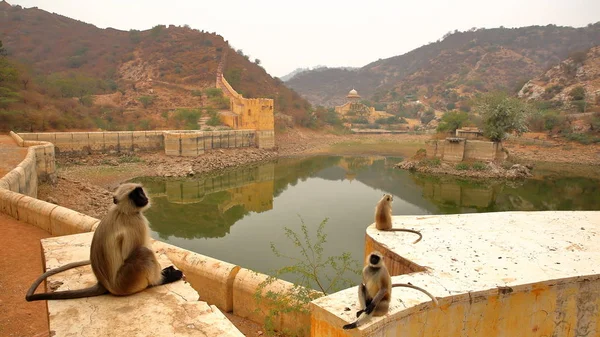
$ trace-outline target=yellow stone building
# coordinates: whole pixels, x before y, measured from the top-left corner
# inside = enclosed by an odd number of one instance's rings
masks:
[[[221,111],[219,115],[222,122],[235,130],[256,130],[258,148],[272,148],[275,146],[274,133],[274,100],[265,98],[256,98],[252,99],[246,98],[234,90],[232,86],[228,83],[223,74],[224,62],[227,56],[224,56],[217,69],[216,84],[216,88],[220,88],[224,94],[230,101],[230,106],[229,111]]]

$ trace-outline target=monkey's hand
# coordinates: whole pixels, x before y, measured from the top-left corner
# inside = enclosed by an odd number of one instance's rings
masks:
[[[169,267],[164,268],[161,273],[163,277],[163,281],[162,284],[165,284],[174,282],[180,280],[183,276],[183,274],[180,270],[176,270],[173,266],[169,266]]]
[[[365,312],[365,310],[363,309],[356,312],[356,317],[358,318],[361,314]]]
[[[367,305],[367,306],[364,310],[365,313],[370,315],[374,310],[376,305],[374,304],[376,303],[372,302]]]

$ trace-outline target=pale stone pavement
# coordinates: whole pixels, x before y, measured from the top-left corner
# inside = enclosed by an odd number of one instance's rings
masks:
[[[29,303],[25,301],[25,295],[29,286],[42,271],[40,239],[50,237],[48,233],[34,226],[20,222],[0,212],[0,336],[39,337],[48,335],[48,321],[45,301]],[[0,178],[18,165],[25,157],[27,153],[27,148],[19,147],[9,135],[0,135]]]

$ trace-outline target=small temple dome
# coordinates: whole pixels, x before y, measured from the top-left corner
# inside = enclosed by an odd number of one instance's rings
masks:
[[[354,89],[353,89],[351,90],[350,90],[347,96],[349,98],[359,98],[358,92]]]

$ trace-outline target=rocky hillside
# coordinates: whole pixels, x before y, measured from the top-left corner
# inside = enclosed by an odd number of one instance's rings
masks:
[[[462,106],[468,111],[468,100],[474,93],[498,89],[507,89],[513,92],[519,90],[526,81],[541,73],[550,66],[556,64],[574,52],[585,50],[600,43],[600,22],[582,28],[558,27],[554,25],[525,27],[513,29],[500,28],[492,29],[472,29],[468,31],[449,33],[442,40],[423,46],[405,54],[374,62],[354,71],[345,71],[337,69],[328,69],[324,71],[311,71],[298,74],[286,83],[305,97],[313,104],[332,106],[345,101],[344,97],[349,90],[354,88],[365,98],[378,102],[401,102],[406,99],[418,99],[437,109],[446,110]]]
[[[84,118],[94,120],[99,118],[126,119],[125,115],[137,116],[137,123],[142,118],[149,120],[154,127],[167,127],[169,113],[181,108],[190,109],[211,106],[216,109],[224,104],[214,104],[202,91],[214,86],[218,64],[223,56],[227,55],[224,72],[231,85],[246,97],[269,97],[275,99],[275,112],[291,116],[298,121],[306,120],[310,104],[296,93],[285,86],[282,81],[272,78],[260,65],[260,60],[251,60],[246,56],[235,52],[224,38],[216,34],[183,27],[158,25],[146,31],[121,31],[111,28],[101,29],[89,24],[35,8],[26,9],[1,1],[0,6],[0,38],[7,53],[7,59],[21,69],[20,74],[30,78],[37,95],[47,96],[64,79],[72,82],[82,78],[94,83],[83,95],[70,94],[64,90],[56,96],[78,97],[83,106],[84,96],[90,95],[95,103],[87,104],[105,111],[80,111]],[[36,106],[20,106],[15,108],[35,110]],[[0,106],[0,108],[15,110],[14,106]],[[50,108],[60,115],[60,108]],[[130,119],[126,122],[135,124],[136,120]],[[112,127],[126,128],[113,123]],[[25,87],[20,90],[31,90]]]
[[[552,105],[566,106],[580,112],[600,111],[600,45],[589,49],[588,51],[575,53],[565,60],[552,67],[543,74],[527,82],[519,92],[517,96],[531,100],[546,102]]]

